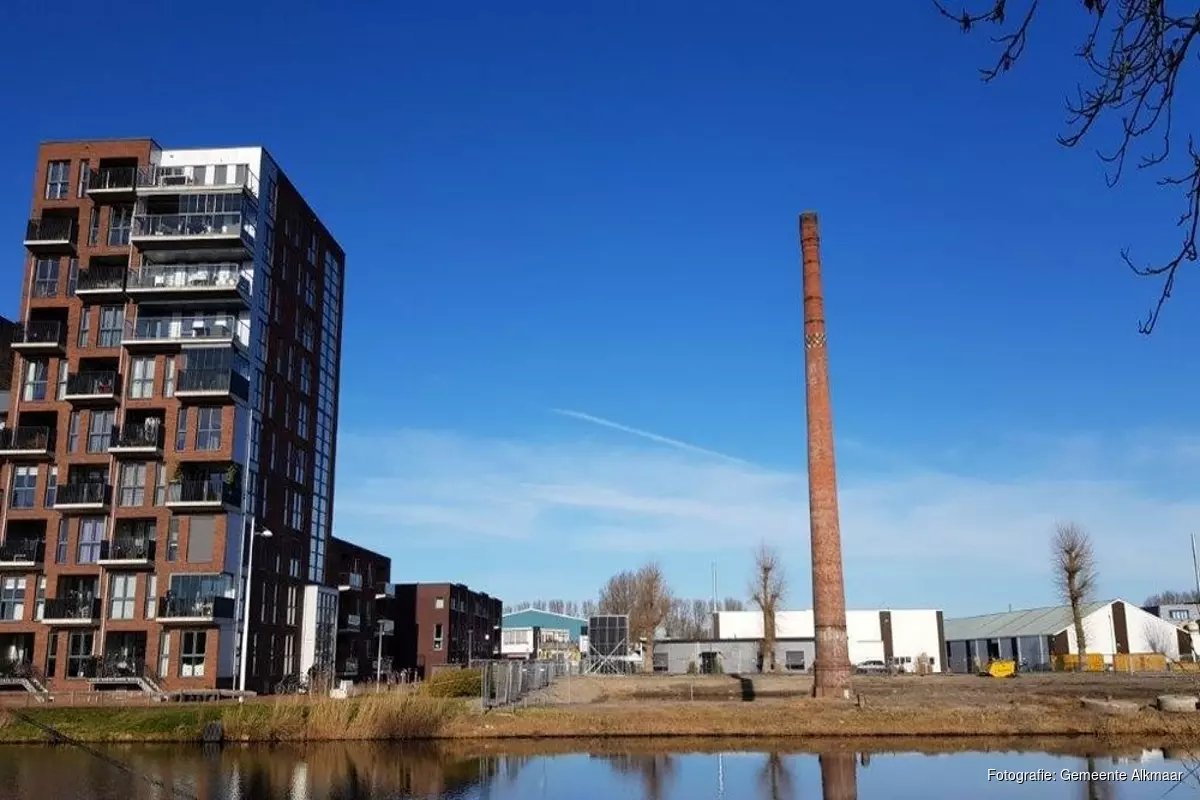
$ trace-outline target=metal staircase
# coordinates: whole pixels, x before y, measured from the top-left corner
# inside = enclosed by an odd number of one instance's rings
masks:
[[[44,678],[38,669],[30,663],[23,661],[0,661],[0,686],[18,687],[35,696],[38,702],[46,702],[49,695]]]

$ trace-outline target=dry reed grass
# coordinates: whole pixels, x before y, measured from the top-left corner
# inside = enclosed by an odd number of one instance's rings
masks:
[[[458,701],[409,693],[382,693],[347,699],[318,698],[282,698],[272,702],[248,704],[225,709],[222,720],[227,738],[244,741],[316,741],[434,739],[447,723],[464,712],[464,703]]]

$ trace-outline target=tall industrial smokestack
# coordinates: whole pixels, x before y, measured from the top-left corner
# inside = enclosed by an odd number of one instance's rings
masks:
[[[848,697],[851,672],[848,653],[845,598],[826,339],[819,247],[818,214],[810,211],[800,214],[800,240],[802,256],[808,455],[808,468],[813,601],[815,630],[814,697]]]

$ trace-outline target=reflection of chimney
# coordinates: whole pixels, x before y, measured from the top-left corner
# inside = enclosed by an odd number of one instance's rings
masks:
[[[820,264],[818,218],[812,211],[800,215],[800,232],[802,260],[807,416],[808,466],[813,601],[815,632],[814,695],[818,697],[848,697],[850,681],[842,559],[826,337]]]
[[[845,753],[824,753],[819,756],[823,800],[858,800],[856,755],[850,751]]]

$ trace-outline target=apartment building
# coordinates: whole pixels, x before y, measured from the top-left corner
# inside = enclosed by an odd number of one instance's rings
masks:
[[[335,674],[338,679],[357,681],[375,677],[377,660],[382,655],[381,673],[387,674],[392,671],[392,632],[384,601],[391,597],[390,575],[391,561],[386,556],[333,536],[329,541],[328,560],[328,575],[339,592]]]
[[[498,658],[500,653],[500,633],[503,606],[501,600],[470,589],[467,585],[450,583],[395,584],[393,602],[396,636],[394,650],[397,660],[397,669],[414,669],[419,676],[427,677],[440,668],[452,665],[466,665],[471,661]]]
[[[329,602],[325,569],[332,510],[345,254],[266,150],[260,148],[170,149],[142,140],[49,142],[39,148],[24,243],[26,255],[8,422],[0,437],[0,480],[6,489],[0,522],[0,678],[18,676],[29,686],[54,691],[123,686],[170,690],[240,686],[261,691],[302,670],[301,641],[307,644],[308,662],[332,660],[337,597]]]

